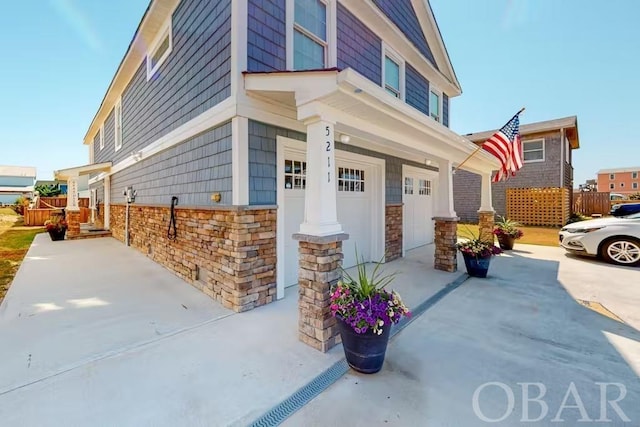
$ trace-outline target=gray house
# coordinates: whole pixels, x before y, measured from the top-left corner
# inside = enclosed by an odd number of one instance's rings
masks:
[[[285,288],[297,283],[301,288],[301,339],[323,350],[330,344],[323,319],[329,283],[336,278],[342,253],[344,267],[355,265],[354,246],[366,260],[393,259],[418,246],[436,243],[436,268],[455,269],[455,220],[451,170],[474,150],[475,145],[449,129],[449,103],[462,92],[427,0],[152,0],[86,134],[84,143],[90,146],[90,165],[58,171],[58,177],[73,182],[88,173],[99,225],[112,231],[113,236],[145,253],[226,306],[241,312],[283,297]],[[488,179],[497,161],[483,152],[464,166]],[[482,209],[491,209],[490,192],[486,191]],[[435,233],[442,228],[454,233]]]
[[[563,189],[563,197],[568,198],[562,201],[562,207],[557,208],[559,212],[566,212],[572,204],[571,200],[573,192],[573,150],[579,149],[579,140],[577,116],[563,118],[521,125],[520,131],[523,148],[524,166],[517,174],[505,181],[492,184],[492,199],[497,215],[514,217],[517,212],[509,212],[507,200],[508,189]],[[480,201],[481,176],[465,171],[459,171],[454,176],[454,204],[456,212],[463,222],[474,222],[478,220],[477,207]],[[464,135],[479,146],[494,134],[494,130]],[[544,212],[530,212],[535,218],[545,217]],[[529,222],[524,218],[512,218],[524,223]],[[543,210],[550,208],[546,206],[539,209]],[[544,225],[535,223],[529,225]]]
[[[32,167],[16,166],[0,166],[0,204],[13,204],[19,196],[25,196],[31,197],[34,187],[36,176],[36,168]]]

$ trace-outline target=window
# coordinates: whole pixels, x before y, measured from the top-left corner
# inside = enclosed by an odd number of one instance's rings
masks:
[[[150,48],[147,53],[146,61],[147,81],[151,79],[156,73],[160,67],[172,51],[172,23],[170,18],[169,20],[157,38],[151,43]]]
[[[365,192],[365,174],[364,170],[353,169],[340,167],[338,169],[338,191],[349,192]]]
[[[101,151],[104,147],[104,125],[105,124],[101,125],[99,132],[99,147]]]
[[[638,172],[632,172],[632,179],[637,179],[638,177]]]
[[[382,77],[383,87],[388,93],[397,98],[404,99],[405,73],[405,63],[401,56],[394,51],[383,42],[382,47]]]
[[[115,150],[118,151],[122,146],[122,104],[120,98],[116,103],[114,110],[115,110],[115,130],[114,128],[115,134]]]
[[[420,179],[419,182],[419,195],[431,195],[431,181],[429,180]]]
[[[615,190],[615,185],[614,183],[610,183],[609,188],[613,190],[614,188]]]
[[[536,139],[538,140],[523,141],[523,156],[524,162],[535,162],[544,161],[545,158],[544,153],[544,139]]]
[[[638,184],[637,182],[633,182],[632,184],[632,188],[634,189],[638,189]]]
[[[614,180],[615,178],[615,174],[610,174],[609,177],[610,180]]]
[[[441,94],[437,90],[432,88],[429,94],[429,114],[435,121],[441,122]]]
[[[409,177],[405,177],[404,188],[404,194],[408,195],[412,195],[414,194],[413,185],[413,178]]]
[[[327,32],[327,5],[324,1],[318,0],[294,0],[293,48],[293,69],[298,70],[321,69],[326,68],[327,60],[328,41]]]
[[[302,161],[290,160],[285,160],[285,189],[306,189],[306,162]]]

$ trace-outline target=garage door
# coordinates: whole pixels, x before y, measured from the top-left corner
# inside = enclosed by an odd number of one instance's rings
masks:
[[[434,234],[433,209],[433,190],[434,186],[433,181],[433,176],[429,174],[411,170],[405,170],[403,178],[403,207],[404,249],[408,250],[428,244],[433,242]]]
[[[370,166],[348,161],[340,158],[340,152],[336,151],[336,157],[337,168],[336,172],[337,182],[337,210],[338,220],[345,232],[349,234],[349,239],[343,242],[343,265],[346,269],[356,264],[355,251],[357,245],[359,258],[364,257],[365,261],[371,261],[372,218],[373,204],[371,179],[373,175]],[[284,286],[296,285],[298,277],[298,242],[290,237],[299,231],[299,227],[304,218],[304,202],[306,182],[306,165],[304,153],[286,152],[284,163],[284,209],[285,213],[284,224]]]

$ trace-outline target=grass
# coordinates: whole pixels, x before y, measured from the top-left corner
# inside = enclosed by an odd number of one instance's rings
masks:
[[[531,227],[522,226],[519,227],[524,233],[523,237],[517,240],[516,243],[529,244],[547,246],[559,246],[558,233],[561,228]],[[469,235],[469,231],[478,237],[479,232],[477,224],[458,224],[457,230],[459,237],[466,237]]]
[[[15,275],[35,236],[43,231],[42,227],[28,228],[22,227],[22,217],[18,215],[10,208],[3,208],[0,208],[0,302],[2,301]]]

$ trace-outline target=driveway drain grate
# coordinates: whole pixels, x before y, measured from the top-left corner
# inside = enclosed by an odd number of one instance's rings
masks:
[[[248,426],[253,427],[268,427],[280,425],[285,420],[304,406],[343,376],[349,371],[349,367],[345,359],[343,358],[335,363],[329,368],[281,402],[272,408]],[[466,273],[462,275],[416,307],[412,312],[412,318],[405,318],[400,322],[394,326],[391,332],[391,337],[393,337],[411,323],[415,319],[423,314],[451,292],[461,286],[469,277]]]

